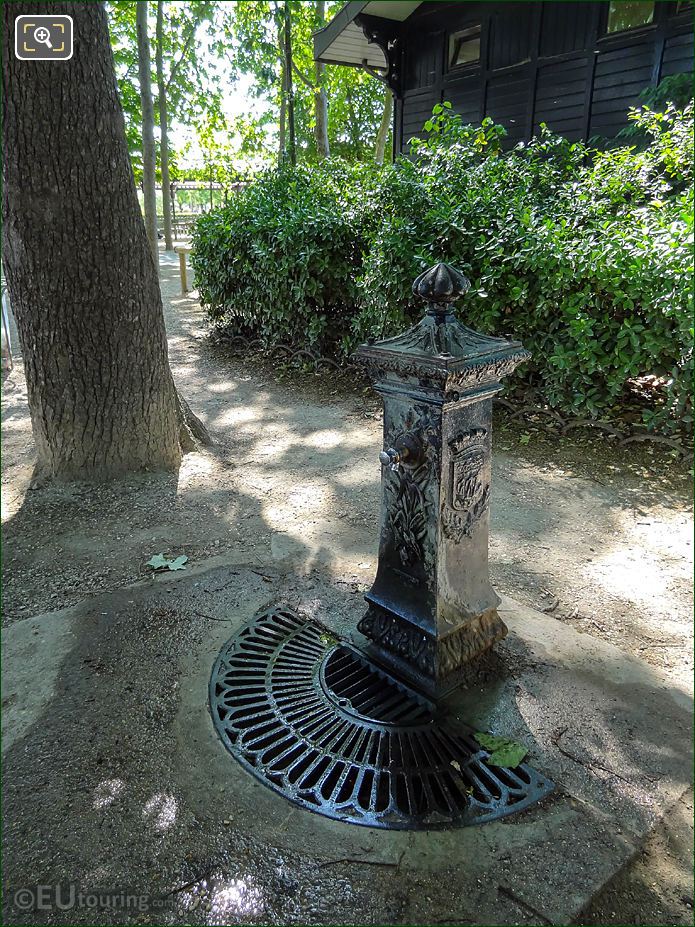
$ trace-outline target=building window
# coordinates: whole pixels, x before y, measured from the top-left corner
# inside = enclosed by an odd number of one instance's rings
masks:
[[[652,23],[654,19],[654,11],[655,5],[654,0],[645,1],[641,0],[611,0],[609,8],[606,32],[610,34],[638,28]]]
[[[481,30],[480,23],[464,30],[452,34],[449,39],[449,68],[459,68],[479,62],[480,58]]]

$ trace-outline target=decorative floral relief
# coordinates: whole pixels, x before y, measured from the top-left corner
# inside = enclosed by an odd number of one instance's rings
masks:
[[[443,386],[446,376],[446,371],[441,368],[416,364],[404,359],[380,357],[376,358],[355,354],[352,359],[364,367],[369,375],[375,380],[384,379],[387,373],[394,372],[405,377],[410,377],[422,381],[432,381]]]
[[[440,639],[436,639],[402,618],[371,604],[369,609],[358,625],[358,630],[376,644],[399,657],[430,678],[441,679],[473,660],[495,643],[506,636],[508,630],[495,609],[485,612],[456,631]]]
[[[442,387],[446,385],[445,401],[457,401],[459,397],[455,393],[469,388],[495,383],[512,373],[518,365],[526,360],[531,356],[529,352],[523,350],[500,357],[468,363],[464,368],[450,374],[445,367],[438,366],[434,357],[431,364],[416,363],[406,355],[402,358],[381,356],[375,357],[357,354],[353,355],[353,360],[363,366],[374,380],[383,379],[389,371],[404,377],[408,377],[421,381],[422,385],[430,384]]]
[[[390,531],[404,571],[410,575],[416,564],[421,564],[428,578],[428,586],[434,582],[434,553],[428,540],[428,530],[431,520],[432,494],[431,477],[439,471],[439,452],[441,431],[438,416],[428,407],[415,407],[407,412],[402,422],[402,430],[391,439],[396,446],[405,435],[413,436],[422,448],[422,460],[413,467],[403,465],[396,471],[390,472],[385,484],[387,515],[386,523]]]
[[[400,559],[404,568],[412,568],[419,562],[425,561],[423,547],[427,532],[427,518],[424,494],[414,475],[405,470],[387,482],[392,497],[389,503],[389,522]]]
[[[426,675],[433,676],[435,672],[435,641],[419,629],[406,621],[375,606],[371,606],[358,625],[358,630],[378,645],[400,657]]]
[[[437,646],[437,677],[442,678],[478,657],[492,645],[505,637],[507,633],[507,627],[499,617],[496,610],[492,609],[475,618],[459,630],[441,639]]]
[[[447,391],[445,395],[445,401],[456,401],[459,396],[454,397],[453,393],[459,390],[496,382],[512,373],[518,365],[526,360],[531,356],[529,352],[523,350],[494,360],[484,360],[470,365],[450,377],[447,381]]]

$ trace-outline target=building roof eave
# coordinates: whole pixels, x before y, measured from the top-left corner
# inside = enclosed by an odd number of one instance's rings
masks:
[[[314,34],[314,56],[316,60],[326,63],[356,66],[364,66],[385,71],[388,66],[383,52],[375,43],[370,43],[356,19],[361,15],[392,22],[403,22],[421,3],[414,0],[391,0],[385,3],[378,0],[353,0],[344,5],[331,21],[322,29]]]

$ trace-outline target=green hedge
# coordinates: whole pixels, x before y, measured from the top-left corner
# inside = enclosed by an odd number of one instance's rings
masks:
[[[364,215],[362,192],[376,183],[375,171],[335,160],[318,167],[305,166],[266,171],[258,175],[254,183],[234,194],[228,206],[201,217],[195,229],[191,259],[201,300],[213,322],[237,332],[258,334],[269,343],[280,342],[316,346],[326,351],[341,352],[340,337],[350,330],[359,298],[356,268],[361,267]]]
[[[413,278],[434,261],[445,260],[464,270],[474,285],[457,310],[466,323],[492,334],[513,333],[533,352],[533,362],[520,371],[554,408],[595,417],[617,415],[627,394],[642,396],[642,419],[647,426],[664,432],[691,428],[693,211],[692,170],[693,108],[633,111],[633,122],[652,142],[641,151],[626,146],[600,152],[543,131],[530,143],[503,154],[500,143],[505,130],[486,119],[480,127],[464,126],[446,105],[435,107],[426,141],[413,146],[411,155],[382,170],[332,161],[311,167],[285,168],[263,173],[225,208],[201,218],[195,231],[193,262],[202,302],[213,322],[234,332],[259,335],[266,343],[289,342],[344,356],[366,337],[392,335],[421,316],[410,289]]]

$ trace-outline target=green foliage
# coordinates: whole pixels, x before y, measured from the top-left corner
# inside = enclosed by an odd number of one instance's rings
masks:
[[[235,3],[206,0],[178,0],[162,3],[163,25],[160,50],[155,27],[157,3],[149,4],[152,71],[152,87],[157,88],[155,68],[157,52],[161,50],[168,106],[168,128],[195,127],[196,142],[205,162],[206,179],[212,171],[221,182],[231,183],[231,150],[237,160],[249,164],[272,163],[278,156],[282,63],[281,33],[285,0],[239,0]],[[371,158],[383,108],[384,84],[359,68],[327,67],[320,74],[313,59],[313,34],[342,7],[342,2],[319,3],[314,0],[289,0],[293,49],[294,106],[298,160],[317,160],[314,99],[320,83],[329,99],[327,135],[332,154],[351,160]],[[135,13],[137,0],[108,0],[109,26],[131,160],[138,185],[142,178],[142,119],[139,89]],[[242,80],[250,83],[249,92],[259,103],[233,118],[224,117],[223,86]],[[189,143],[178,153],[181,164],[186,163],[185,177],[193,178]]]
[[[301,165],[294,170],[287,165],[261,173],[252,185],[231,195],[229,206],[199,218],[194,237],[194,251],[191,258],[201,298],[214,322],[231,324],[237,332],[254,332],[270,344],[282,341],[318,347],[322,350],[342,350],[338,340],[348,332],[358,295],[354,272],[360,261],[359,243],[364,217],[360,196],[373,181],[373,172],[367,167],[351,167],[339,161],[325,161],[320,170]]]
[[[178,0],[163,3],[162,61],[167,87],[169,120],[185,125],[195,125],[220,119],[222,93],[218,74],[211,66],[227,54],[222,38],[226,22],[222,6],[209,0]],[[142,177],[142,116],[139,86],[136,20],[136,0],[109,0],[107,8],[110,35],[119,92],[124,115],[127,140],[136,182],[140,184]],[[157,49],[155,30],[156,3],[149,3],[150,22],[149,31],[151,42],[152,87],[156,95],[157,79],[155,68]],[[207,42],[204,50],[202,41],[203,37]]]
[[[693,98],[693,86],[694,74],[690,72],[671,75],[662,79],[657,86],[648,86],[639,95],[643,106],[652,110],[660,110],[670,104],[678,109],[683,109]],[[618,137],[629,137],[630,129],[622,129]],[[633,135],[636,127],[631,127]]]
[[[500,154],[501,144],[507,133],[503,126],[497,124],[489,117],[485,117],[480,126],[464,124],[461,116],[453,111],[452,104],[446,101],[433,107],[431,118],[426,121],[423,128],[427,135],[427,139],[412,138],[410,144],[412,153],[417,153],[424,147],[431,150],[446,149],[453,145],[465,144],[471,147],[479,154]]]
[[[641,106],[648,110],[662,112],[666,107],[671,106],[678,110],[684,109],[693,99],[693,72],[676,74],[663,78],[657,86],[649,85],[642,90],[639,95]],[[591,140],[600,148],[612,147],[616,144],[629,144],[642,147],[649,143],[650,137],[643,127],[628,114],[629,124],[618,132],[615,140],[610,140],[598,135]]]
[[[630,384],[643,386],[643,420],[648,427],[666,432],[693,424],[690,391],[692,373],[693,103],[682,110],[634,110],[630,117],[651,140],[643,151],[625,147],[597,152],[543,130],[531,143],[502,152],[503,130],[487,119],[480,127],[465,126],[446,106],[435,106],[426,141],[414,144],[411,156],[380,172],[332,162],[311,169],[268,171],[235,198],[230,207],[200,221],[196,235],[194,263],[203,301],[215,323],[259,333],[265,340],[308,343],[346,355],[361,341],[398,332],[422,315],[410,290],[413,277],[438,259],[462,268],[473,283],[458,311],[467,324],[491,334],[512,334],[533,352],[533,361],[519,370],[554,407],[579,415],[608,418],[619,410]]]
[[[263,113],[256,117],[249,116],[261,129],[276,130],[280,112],[282,56],[280,34],[283,18],[284,5],[277,0],[239,0],[230,6],[231,15],[228,31],[233,50],[233,71],[235,75],[246,75],[252,78],[252,93],[266,105]],[[329,100],[328,117],[328,133],[331,153],[350,160],[365,159],[371,155],[383,107],[383,84],[358,68],[328,66],[325,70],[322,81]],[[304,161],[317,159],[314,132],[314,97],[316,81],[312,33],[322,25],[318,20],[317,2],[303,0],[290,0],[294,66],[293,79],[298,158]],[[343,2],[327,2],[325,6],[326,22],[343,6]]]
[[[132,0],[113,0],[106,6],[109,17],[109,29],[120,98],[124,113],[126,137],[136,182],[140,183],[142,179],[142,122],[141,103],[138,80],[138,63],[136,29],[136,7]],[[153,72],[153,82],[157,78]]]

